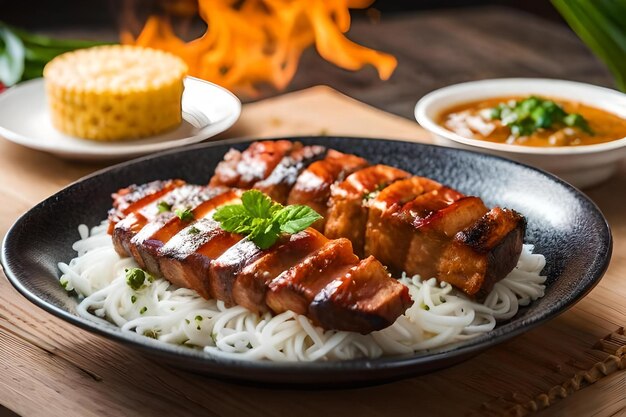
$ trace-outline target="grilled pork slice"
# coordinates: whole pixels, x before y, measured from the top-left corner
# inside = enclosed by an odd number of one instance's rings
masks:
[[[153,274],[160,274],[159,259],[159,250],[173,237],[179,233],[190,234],[182,231],[200,219],[211,216],[215,209],[222,205],[239,202],[239,191],[229,190],[225,192],[223,188],[202,187],[202,192],[193,197],[193,204],[189,205],[189,216],[182,218],[170,212],[158,217],[144,226],[130,241],[133,254],[137,252],[140,256],[135,258],[139,264]]]
[[[214,176],[211,179],[209,185],[214,186],[222,186],[235,187],[245,189],[251,188],[255,183],[268,177],[286,154],[288,154],[294,145],[291,141],[283,140],[277,141],[264,141],[252,143],[245,151],[241,152],[234,149],[229,150],[225,155],[223,161],[217,165]]]
[[[513,210],[496,207],[487,213],[472,225],[459,232],[443,251],[438,263],[438,267],[440,279],[450,283],[471,296],[481,299],[488,295],[495,283],[506,276],[516,266],[521,252],[526,225],[525,218]]]
[[[251,240],[245,239],[239,241],[224,252],[218,258],[211,262],[209,283],[212,297],[224,301],[226,306],[232,306],[236,304],[233,294],[233,286],[244,267],[253,262],[263,255],[264,251],[256,246]]]
[[[211,269],[212,263],[240,241],[242,236],[224,231],[217,222],[210,218],[203,218],[186,227],[174,236],[158,250],[158,254],[154,257],[158,261],[160,273],[172,283],[181,287],[194,289],[204,298],[214,298],[223,299],[216,295],[211,284]]]
[[[116,223],[125,218],[128,214],[139,210],[165,195],[174,189],[185,184],[184,180],[175,179],[171,180],[159,180],[140,185],[133,185],[119,190],[112,194],[113,202],[113,207],[108,213],[109,227],[108,232],[111,234]]]
[[[390,277],[383,265],[373,257],[370,256],[349,269],[345,274],[328,283],[315,297],[309,307],[309,317],[321,327],[364,333],[382,329],[390,325],[413,304],[407,287]]]
[[[300,143],[296,141],[288,155],[284,156],[268,177],[254,184],[252,188],[258,189],[268,195],[275,201],[284,205],[287,201],[289,193],[301,172],[312,163],[324,157],[326,150],[323,146],[304,146]]]
[[[341,238],[334,240],[330,240],[326,244],[297,264],[282,273],[270,282],[266,296],[266,302],[269,308],[276,313],[281,313],[288,310],[301,314],[307,314],[309,305],[313,299],[327,284],[345,273],[358,262],[358,258],[354,255],[350,241],[346,239]]]
[[[401,268],[410,276],[418,274],[425,278],[438,276],[437,264],[436,260],[440,258],[444,245],[448,242],[460,231],[473,224],[486,213],[487,209],[482,201],[476,197],[463,197],[460,193],[445,187],[419,197],[404,206],[401,212],[405,214],[413,229],[412,237],[405,261]],[[392,269],[400,267],[399,265],[392,265]]]
[[[298,264],[306,257],[323,246],[329,240],[313,228],[309,228],[303,231],[285,238],[269,249],[242,269],[233,284],[232,295],[236,304],[241,305],[254,312],[261,313],[268,311],[265,299],[267,289],[270,282],[284,271],[288,270]]]
[[[404,180],[397,181],[385,188],[371,201],[368,216],[368,220],[365,235],[365,241],[364,252],[366,256],[373,255],[383,264],[391,268],[392,272],[401,272],[404,265],[414,232],[410,224],[407,224],[406,215],[401,210],[404,205],[425,193],[440,189],[442,185],[427,178],[415,176]]]
[[[324,217],[327,215],[327,203],[330,196],[331,185],[338,181],[342,181],[345,177],[358,170],[368,166],[368,162],[364,159],[356,156],[339,152],[331,149],[327,153],[326,157],[322,160],[313,163],[301,173],[291,191],[288,198],[288,204],[299,204],[308,205]],[[322,231],[325,223],[322,219],[313,226]]]
[[[348,176],[345,180],[331,188],[331,194],[328,205],[328,209],[324,234],[331,239],[343,237],[351,241],[355,252],[359,257],[363,256],[366,225],[367,225],[369,201],[375,197],[377,193],[389,185],[398,180],[410,177],[408,172],[392,167],[384,165],[375,165],[357,171]]]
[[[159,218],[158,222],[163,222],[170,218],[175,210],[182,209],[194,203],[193,199],[202,195],[202,192],[206,187],[196,185],[184,184],[160,196],[141,207],[136,207],[135,211],[127,213],[124,218],[116,222],[111,232],[113,244],[117,252],[120,256],[132,255],[133,248],[130,244],[131,239],[147,224],[154,221]],[[223,188],[223,193],[227,190]]]

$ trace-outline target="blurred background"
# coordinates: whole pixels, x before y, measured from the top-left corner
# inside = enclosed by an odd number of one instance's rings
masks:
[[[28,1],[0,0],[0,19],[9,23],[31,29],[42,28],[68,27],[73,26],[82,28],[86,26],[108,28],[119,23],[120,10],[124,5],[124,0],[68,0],[58,1],[40,0]],[[376,0],[372,6],[386,15],[421,10],[455,8],[464,8],[485,5],[496,5],[515,8],[555,21],[564,22],[549,1],[542,0]],[[130,0],[135,3],[142,3],[147,6],[155,1],[137,0]],[[366,12],[361,12],[354,15],[364,17]]]
[[[324,5],[340,5],[344,12],[351,5],[346,34],[335,32],[339,42],[326,48],[329,53],[335,52],[334,58],[313,47],[312,40],[304,41],[296,57],[283,74],[270,74],[277,61],[266,63],[267,79],[252,88],[250,82],[233,80],[206,64],[191,74],[220,84],[234,91],[243,101],[248,102],[321,84],[330,86],[354,98],[403,117],[412,118],[414,100],[431,91],[449,84],[488,78],[517,77],[539,77],[567,79],[611,87],[618,85],[605,66],[576,35],[554,6],[555,2],[566,3],[560,0],[375,0],[325,0]],[[207,24],[199,18],[197,0],[66,0],[61,2],[0,0],[0,21],[37,33],[59,38],[132,43],[165,49],[191,61],[198,60],[197,56],[190,56],[193,47],[183,44],[176,36],[186,41],[197,38],[207,30]],[[222,31],[233,32],[246,26],[258,26],[259,19],[240,16],[222,25]],[[244,62],[250,54],[235,55],[229,46],[224,55],[241,67],[249,67],[255,63]],[[158,16],[159,22],[150,29],[151,34],[138,41],[138,35],[144,33],[149,16]],[[228,4],[235,9],[243,4],[243,0],[211,4]],[[268,24],[259,30],[269,29],[278,33],[279,24]],[[359,56],[359,64],[350,68],[352,56]],[[292,33],[279,34],[287,44]],[[344,57],[352,54],[346,65],[340,65]],[[164,36],[171,28],[173,34],[164,42]],[[623,52],[616,46],[618,57]]]

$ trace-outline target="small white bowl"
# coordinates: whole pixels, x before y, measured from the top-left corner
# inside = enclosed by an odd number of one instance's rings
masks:
[[[453,85],[436,90],[423,97],[415,106],[415,117],[420,125],[431,132],[437,144],[489,153],[516,160],[551,172],[575,186],[582,188],[597,184],[607,179],[614,174],[620,161],[626,157],[626,137],[600,144],[577,146],[549,147],[534,147],[496,143],[463,137],[441,126],[437,121],[443,112],[459,104],[496,97],[536,95],[575,101],[607,111],[626,119],[626,95],[610,89],[577,82],[549,79],[511,78],[484,80]]]

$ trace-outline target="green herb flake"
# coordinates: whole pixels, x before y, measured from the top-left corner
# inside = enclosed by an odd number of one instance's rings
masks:
[[[130,299],[131,299],[131,303],[134,304],[136,303],[137,299],[138,298],[134,295],[132,295]]]
[[[140,289],[144,284],[147,278],[149,282],[153,282],[153,278],[146,272],[139,268],[131,268],[126,270],[126,281],[129,287],[136,291]]]
[[[177,217],[178,217],[183,221],[188,222],[194,220],[194,216],[193,212],[189,209],[188,208],[182,209],[184,208],[179,208],[174,211]]]
[[[197,321],[201,321],[203,320],[202,316],[198,315],[195,317],[196,322]]]
[[[196,235],[201,232],[200,231],[199,229],[193,226],[188,230],[188,234],[192,235]]]
[[[172,205],[167,203],[166,201],[160,201],[157,205],[158,213],[161,213],[170,212],[172,208]]]
[[[147,310],[147,307],[145,306],[141,308],[139,312],[140,314],[144,314]]]
[[[261,249],[266,249],[272,246],[278,239],[281,234],[295,234],[305,229],[323,217],[308,206],[300,205],[283,206],[272,201],[268,196],[257,190],[250,190],[243,193],[241,198],[242,204],[222,206],[213,214],[213,219],[219,222],[222,229],[232,233],[244,234]]]
[[[154,339],[158,339],[158,338],[160,331],[155,329],[150,329],[145,331],[144,331],[143,335],[150,338]]]
[[[185,320],[186,324],[190,324],[190,320],[186,319]]]

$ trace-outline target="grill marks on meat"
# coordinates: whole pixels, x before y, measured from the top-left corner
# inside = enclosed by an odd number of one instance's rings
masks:
[[[249,189],[257,182],[266,179],[282,159],[286,155],[291,151],[294,145],[291,141],[283,140],[277,141],[265,141],[255,142],[242,152],[232,149],[226,153],[223,161],[218,164],[214,175],[211,179],[209,185],[214,186],[220,186],[235,187],[245,189]]]
[[[252,188],[257,189],[270,196],[273,200],[282,204],[286,204],[290,192],[301,172],[312,163],[324,157],[326,150],[323,146],[304,146],[300,143],[296,142],[288,155],[284,156],[268,177],[255,183]]]
[[[152,274],[160,274],[176,285],[194,289],[203,297],[220,299],[228,306],[238,304],[258,313],[291,311],[306,315],[323,328],[368,333],[388,326],[412,304],[406,287],[390,277],[387,268],[395,273],[418,274],[425,278],[432,276],[450,283],[473,297],[483,298],[498,280],[507,275],[518,262],[525,230],[525,219],[513,210],[497,208],[489,210],[479,198],[468,196],[427,178],[412,176],[407,172],[384,165],[371,166],[362,158],[317,146],[305,146],[287,141],[255,142],[243,152],[230,150],[218,166],[209,186],[186,185],[182,180],[157,181],[141,186],[131,186],[114,194],[114,206],[109,215],[114,245],[120,255],[129,255]],[[262,250],[241,235],[225,232],[212,218],[213,211],[221,205],[239,203],[242,189],[258,188],[280,203],[308,205],[326,218],[312,226],[325,232],[327,237],[312,228],[282,238],[271,248]],[[158,204],[162,201],[173,208],[191,209],[193,220],[181,220],[172,212],[159,213]]]
[[[180,233],[184,236],[191,235],[190,231],[194,224],[194,220],[183,220],[173,213],[169,212],[153,220],[131,239],[130,244],[133,248],[132,252],[138,252],[141,260],[134,258],[146,269],[153,274],[161,274],[159,262],[160,249],[175,236]],[[195,220],[210,216],[217,207],[229,203],[239,203],[239,192],[222,188],[200,187],[198,192],[191,195],[185,205],[190,208]]]
[[[358,259],[353,253],[350,241],[344,238],[331,240],[316,251],[312,253],[301,262],[286,270],[270,282],[266,300],[268,305],[274,312],[279,313],[290,310],[300,314],[306,314],[310,303],[319,291],[338,276],[345,274],[350,267],[357,263]]]
[[[407,213],[402,211],[403,206],[417,197],[425,193],[442,188],[441,184],[423,177],[413,177],[395,182],[381,191],[377,197],[371,202],[366,230],[365,251],[366,256],[373,255],[382,263],[391,269],[392,273],[400,273],[403,269],[414,232],[406,217]]]
[[[303,231],[283,239],[271,248],[263,252],[261,256],[255,259],[243,268],[233,285],[233,298],[236,303],[245,307],[252,311],[260,313],[269,311],[265,300],[267,288],[274,278],[298,264],[306,257],[326,244],[329,240],[313,228],[309,228]]]
[[[216,298],[210,277],[212,273],[211,267],[213,260],[217,259],[230,248],[242,239],[242,236],[226,232],[220,228],[219,223],[209,218],[203,218],[171,238],[158,252],[160,273],[174,284],[182,287],[193,288],[204,298]],[[194,233],[188,233],[193,227]]]
[[[187,202],[192,196],[200,191],[204,187],[195,185],[182,184],[177,187],[170,190],[166,194],[160,193],[155,200],[153,193],[146,195],[145,201],[137,199],[135,203],[135,211],[129,212],[121,219],[117,218],[117,221],[110,220],[109,227],[115,249],[121,255],[131,252],[132,248],[130,244],[131,239],[145,227],[149,223],[157,219],[163,223],[173,215],[172,211],[178,209],[184,209]],[[172,209],[168,212],[162,213],[159,209],[159,204],[163,202]]]
[[[497,281],[511,272],[516,265],[521,251],[526,227],[526,220],[520,214],[512,210],[496,207],[484,215],[475,223],[459,232],[443,251],[438,267],[439,273],[442,279],[464,290],[469,295],[481,299],[487,296]]]
[[[411,219],[414,231],[403,268],[410,275],[419,274],[425,277],[440,276],[435,260],[440,258],[442,250],[446,242],[453,238],[456,233],[471,225],[479,219],[487,210],[482,201],[476,197],[462,197],[438,209],[434,210],[422,217],[417,216]]]
[[[372,255],[389,267],[393,274],[405,272],[410,276],[417,274],[425,278],[435,277],[440,280],[448,282],[471,296],[481,298],[488,294],[494,283],[506,276],[515,267],[521,252],[525,227],[523,217],[514,211],[495,207],[490,212],[479,197],[465,196],[457,191],[422,177],[413,177],[406,180],[397,181],[380,192],[371,204],[366,232],[365,255]]]
[[[452,240],[462,245],[455,235],[477,223],[489,211],[479,198],[467,196],[424,177],[412,177],[409,173],[392,167],[381,165],[366,167],[367,162],[361,158],[329,149],[324,159],[313,162],[305,169],[291,157],[307,148],[296,142],[272,173],[254,185],[283,204],[287,188],[293,184],[287,198],[287,204],[306,204],[325,217],[313,225],[332,239],[344,237],[352,242],[355,253],[360,257],[373,255],[395,273],[405,272],[445,280],[451,275],[455,286],[470,295],[479,294],[491,288],[489,283],[503,278],[519,258],[523,235],[499,236],[490,253],[490,267],[483,270],[485,289],[478,290],[459,278],[464,272],[445,272],[442,267],[444,251],[452,251],[449,246]],[[258,144],[254,144],[242,154],[258,154]],[[310,162],[320,157],[323,153],[311,152],[314,156],[303,159]],[[509,252],[498,248],[506,241],[516,241],[508,244]],[[496,222],[504,221],[502,216],[494,216]],[[452,268],[448,258],[447,268]]]
[[[408,172],[392,167],[384,165],[375,165],[357,171],[348,176],[345,180],[333,186],[331,192],[326,219],[325,234],[330,239],[342,237],[348,238],[352,242],[355,253],[360,257],[364,255],[365,233],[368,217],[370,199],[375,198],[375,194],[394,182],[412,176]]]
[[[173,180],[159,180],[140,185],[133,185],[119,190],[112,194],[113,206],[108,215],[109,225],[109,235],[116,223],[123,219],[129,214],[139,210],[165,195],[172,190],[185,184],[184,180],[175,179]]]
[[[365,159],[352,155],[339,152],[331,149],[323,160],[312,163],[308,168],[301,173],[291,191],[287,201],[288,204],[299,204],[308,205],[324,217],[326,217],[327,211],[327,205],[330,195],[331,187],[335,182],[340,181],[352,173],[369,165]],[[320,230],[324,230],[324,219],[322,219],[313,226]]]
[[[360,332],[365,326],[378,330],[382,329],[390,325],[413,304],[406,286],[395,280],[389,281],[388,273],[379,261],[370,256],[349,269],[344,275],[329,282],[324,289],[317,294],[311,303],[309,309],[309,317],[321,326],[326,328],[333,323],[338,322],[342,323],[342,330]]]
[[[319,293],[335,280],[350,281],[350,271],[358,269],[360,259],[353,253],[351,242],[346,239],[329,240],[312,227],[291,236],[284,236],[270,249],[262,250],[242,236],[224,231],[212,217],[214,210],[221,205],[239,202],[240,190],[184,185],[162,198],[174,206],[187,207],[193,214],[193,220],[182,220],[172,212],[158,213],[157,209],[143,210],[151,215],[130,214],[115,226],[113,236],[121,255],[132,255],[141,266],[153,275],[161,275],[177,286],[195,289],[202,297],[222,300],[227,305],[239,304],[258,312],[272,311],[277,314],[287,309],[310,316],[310,305]],[[385,301],[389,306],[382,308],[366,305],[371,311],[355,321],[345,312],[347,322],[325,320],[323,326],[329,329],[353,329],[356,322],[360,323],[356,331],[367,333],[379,329],[382,323],[388,323],[388,312],[398,312],[394,320],[407,308],[408,289],[390,277],[382,265],[377,263],[371,273],[385,278],[387,287],[401,286],[405,292],[395,293]],[[143,222],[136,222],[140,215]],[[139,229],[132,227],[141,224]],[[353,286],[360,287],[356,281]],[[343,309],[339,303],[337,309]]]

